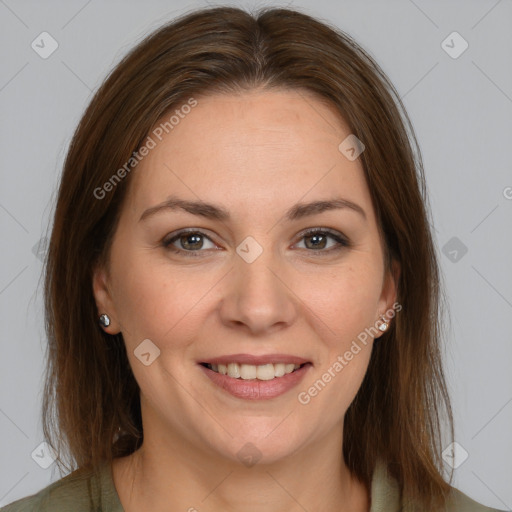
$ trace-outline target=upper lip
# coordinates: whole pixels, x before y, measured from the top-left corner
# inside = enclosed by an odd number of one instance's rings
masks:
[[[233,354],[231,355],[227,355],[209,358],[201,361],[201,363],[214,364],[225,364],[234,363],[254,365],[256,366],[274,363],[291,363],[300,365],[310,362],[303,358],[286,354],[270,354],[255,356],[257,355],[245,354]]]

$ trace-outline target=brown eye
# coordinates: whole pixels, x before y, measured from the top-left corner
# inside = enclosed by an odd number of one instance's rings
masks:
[[[199,255],[193,253],[205,252],[200,250],[204,248],[205,240],[207,240],[213,245],[214,245],[208,236],[200,231],[194,230],[184,230],[186,231],[181,231],[172,237],[163,241],[162,244],[165,248],[177,253],[189,253],[190,256],[197,256]]]
[[[194,234],[190,234],[180,235],[179,239],[178,239],[180,243],[182,248],[187,249],[199,249],[203,247],[202,235],[196,233]]]
[[[313,229],[303,233],[302,234],[302,240],[305,240],[305,248],[313,252],[326,253],[342,249],[342,248],[351,246],[348,240],[338,233],[323,229]],[[335,243],[329,246],[329,239],[334,240]]]
[[[307,240],[305,244],[307,248],[312,249],[325,249],[329,237],[324,234],[316,233],[312,235],[308,235],[303,239]],[[309,245],[308,243],[309,240]]]

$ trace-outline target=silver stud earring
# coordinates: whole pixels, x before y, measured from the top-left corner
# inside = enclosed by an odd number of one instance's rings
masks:
[[[108,315],[106,314],[102,314],[101,316],[100,314],[99,321],[100,325],[104,328],[108,327],[110,325],[111,321]]]
[[[383,316],[382,317],[382,322],[378,327],[381,332],[385,332],[389,326],[389,325],[385,320]]]

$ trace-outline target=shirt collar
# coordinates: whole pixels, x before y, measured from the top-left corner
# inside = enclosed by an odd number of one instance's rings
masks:
[[[400,512],[400,493],[398,483],[387,471],[387,467],[383,459],[379,458],[376,463],[371,484],[371,505],[370,512]]]

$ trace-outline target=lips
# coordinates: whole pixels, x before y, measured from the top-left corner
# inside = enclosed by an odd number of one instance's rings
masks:
[[[247,354],[234,354],[234,355],[215,357],[199,363],[200,367],[206,376],[218,387],[236,397],[253,400],[274,398],[287,392],[299,383],[312,365],[309,361],[300,357],[283,354],[271,354],[260,356],[254,356]]]

